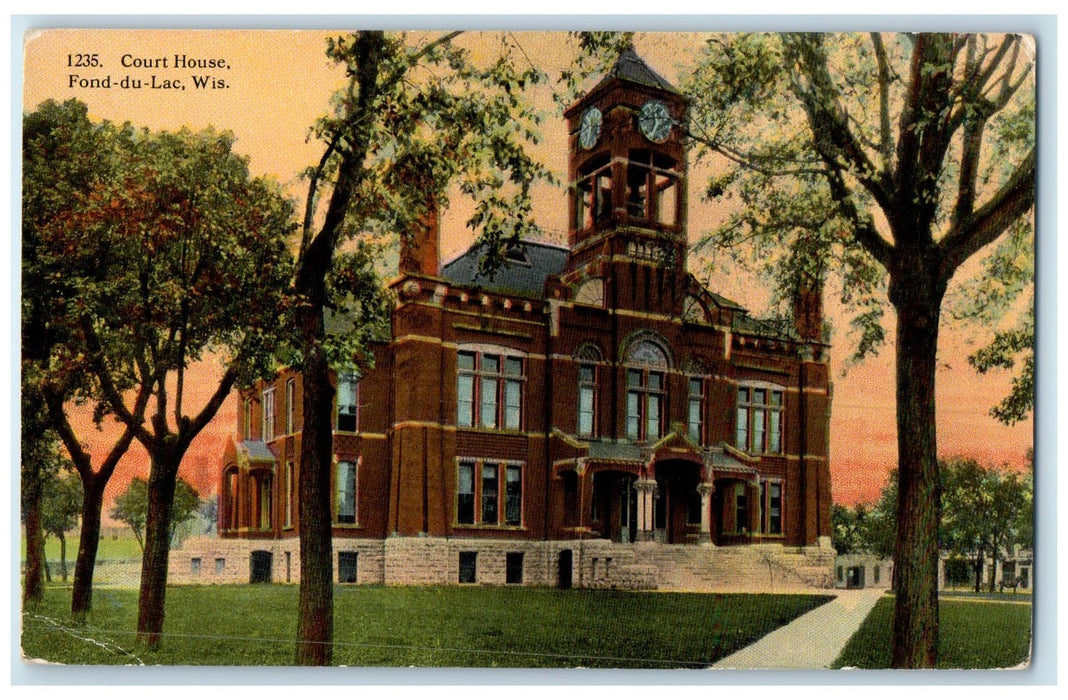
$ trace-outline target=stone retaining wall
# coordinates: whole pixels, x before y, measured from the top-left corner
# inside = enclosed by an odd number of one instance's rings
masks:
[[[350,575],[355,562],[356,584],[415,585],[451,585],[461,583],[461,562],[473,565],[474,584],[506,585],[510,554],[520,584],[556,587],[560,582],[562,561],[571,556],[571,584],[576,587],[640,590],[749,591],[830,588],[834,583],[834,550],[826,547],[791,548],[780,545],[717,547],[711,545],[619,544],[604,540],[529,541],[422,537],[391,537],[384,540],[338,539],[334,545],[335,580],[345,571]],[[267,552],[270,556],[270,582],[299,582],[299,540],[246,540],[194,537],[171,552],[169,581],[178,584],[249,583],[253,552]]]

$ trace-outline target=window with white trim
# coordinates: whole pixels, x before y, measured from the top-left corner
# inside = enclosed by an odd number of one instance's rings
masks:
[[[358,375],[352,372],[340,372],[338,376],[337,411],[337,432],[356,432],[358,428],[358,406],[359,388]]]
[[[275,423],[275,392],[273,386],[262,391],[262,429],[261,434],[263,442],[268,442],[274,439]]]
[[[522,465],[485,460],[462,460],[458,463],[457,480],[457,500],[456,521],[459,525],[520,526],[522,522]]]
[[[782,389],[768,386],[739,386],[737,397],[736,446],[740,449],[755,454],[783,454],[783,399],[784,393]]]
[[[335,488],[336,522],[340,524],[357,524],[357,474],[358,462],[350,461],[338,461],[336,469]]]
[[[458,355],[457,400],[457,425],[461,427],[479,427],[492,429],[519,430],[522,424],[522,409],[525,379],[523,358],[500,352],[461,350]]]

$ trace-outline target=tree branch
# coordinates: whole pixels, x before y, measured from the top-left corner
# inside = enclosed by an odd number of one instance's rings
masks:
[[[874,31],[870,34],[877,60],[879,85],[880,139],[880,150],[883,160],[883,178],[887,177],[886,173],[890,173],[893,155],[893,140],[891,128],[889,98],[889,87],[891,80],[891,73],[887,53],[880,33]]]
[[[1016,220],[1034,206],[1035,195],[1036,151],[1033,146],[1012,176],[992,198],[969,217],[961,220],[951,232],[944,237],[938,246],[944,251],[942,269],[943,278],[948,279],[965,260],[982,248],[992,242]]]

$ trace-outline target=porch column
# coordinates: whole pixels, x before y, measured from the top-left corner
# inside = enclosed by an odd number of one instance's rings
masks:
[[[711,496],[714,491],[714,484],[710,482],[702,482],[697,485],[697,491],[700,496],[701,502],[701,515],[699,539],[700,542],[711,542],[711,521],[710,506]]]
[[[637,541],[652,541],[654,537],[654,502],[657,486],[655,479],[637,479],[634,483],[634,487],[637,492],[637,520],[638,526]]]
[[[590,517],[593,494],[593,485],[592,474],[588,485],[586,482],[586,476],[588,464],[588,458],[578,458],[575,462],[576,484],[578,491],[576,495],[579,512],[577,520],[578,528],[590,528]]]
[[[760,483],[758,479],[754,479],[748,483],[749,502],[750,506],[749,517],[750,517],[749,530],[750,535],[757,535],[761,533],[762,529],[763,507],[760,496]]]

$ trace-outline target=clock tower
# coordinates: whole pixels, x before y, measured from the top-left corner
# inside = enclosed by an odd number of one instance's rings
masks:
[[[687,101],[680,92],[648,66],[628,44],[612,68],[594,88],[565,112],[569,131],[569,260],[562,279],[575,290],[576,301],[583,301],[583,289],[599,284],[601,304],[678,315],[686,288],[686,162],[684,141],[687,118]],[[619,288],[634,290],[639,277],[648,294],[616,294]]]

